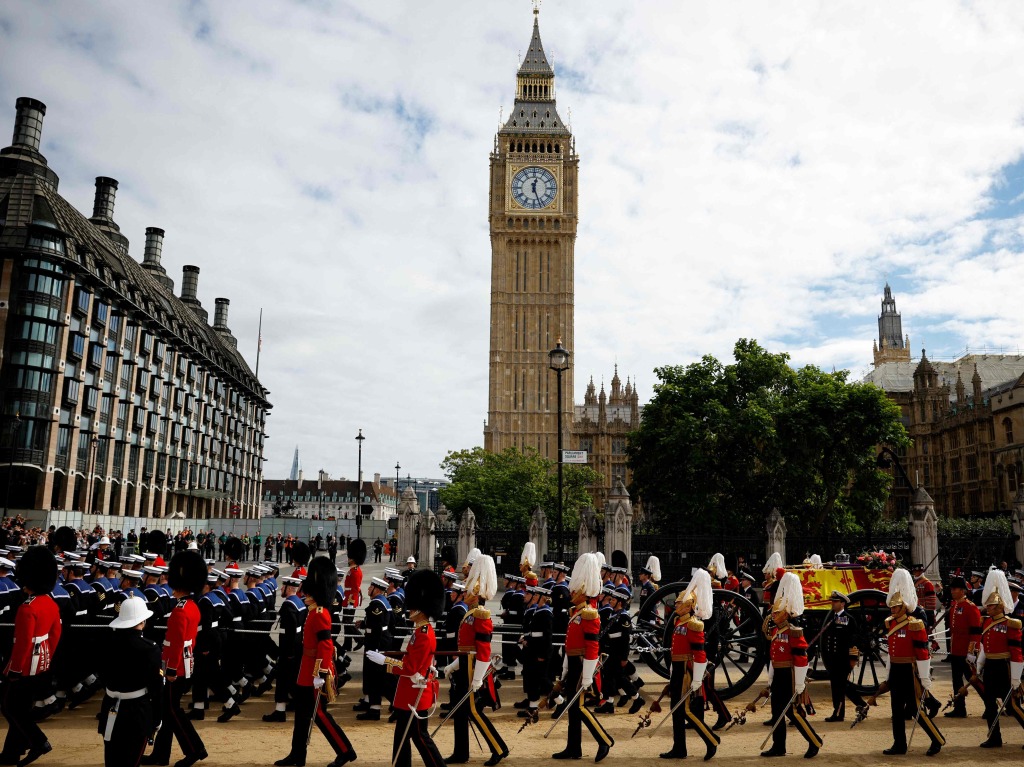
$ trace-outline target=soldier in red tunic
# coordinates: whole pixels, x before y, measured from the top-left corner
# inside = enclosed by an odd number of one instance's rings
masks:
[[[361,566],[365,561],[367,550],[365,542],[361,539],[351,539],[347,545],[348,569],[344,578],[344,602],[342,606],[342,630],[344,634],[342,645],[342,651],[348,653],[353,646],[352,634],[354,627],[355,609],[361,605],[362,597],[361,593],[362,573]]]
[[[599,746],[594,761],[599,763],[607,756],[615,741],[585,705],[585,692],[593,685],[598,663],[600,624],[596,603],[602,587],[599,561],[594,554],[584,553],[576,562],[569,583],[572,608],[569,614],[562,671],[562,689],[568,700],[579,691],[577,699],[568,709],[568,735],[566,749],[553,755],[554,759],[579,759],[582,755],[581,733],[584,722]]]
[[[336,758],[328,767],[338,767],[356,759],[356,754],[347,736],[327,710],[325,698],[333,694],[326,685],[333,684],[334,666],[334,645],[331,633],[331,618],[328,608],[335,598],[337,587],[337,573],[334,565],[328,557],[315,557],[309,565],[307,575],[302,586],[303,597],[309,609],[303,630],[303,650],[294,693],[295,718],[290,752],[287,756],[275,762],[276,767],[304,767],[307,753],[307,739],[312,719],[336,753]]]
[[[662,759],[686,758],[687,752],[685,732],[687,727],[693,728],[706,745],[705,762],[715,755],[721,739],[704,724],[705,699],[703,689],[707,660],[703,619],[709,618],[712,614],[713,600],[711,577],[707,570],[698,570],[687,588],[675,601],[675,611],[668,624],[671,656],[670,698],[673,709],[672,718],[673,745],[670,751],[659,754]],[[686,694],[690,695],[683,704],[675,707]]]
[[[931,756],[937,755],[946,741],[927,711],[924,701],[931,687],[929,641],[924,622],[910,616],[917,607],[917,593],[910,573],[899,567],[892,575],[887,600],[892,615],[885,620],[889,654],[888,677],[878,688],[878,692],[866,700],[869,705],[877,705],[876,697],[890,690],[893,745],[882,753],[886,755],[901,755],[907,753],[906,724],[905,712],[909,709],[916,712],[917,722],[932,741],[926,755]]]
[[[194,648],[200,620],[200,613],[196,601],[201,595],[207,576],[207,568],[201,556],[193,551],[181,551],[172,558],[168,574],[168,584],[172,590],[175,605],[168,616],[166,636],[163,642],[162,660],[165,680],[162,699],[162,714],[163,726],[155,739],[153,753],[142,758],[141,763],[148,765],[168,765],[170,756],[172,734],[183,751],[184,757],[175,763],[175,767],[189,767],[208,756],[206,749],[192,722],[181,706],[181,698],[190,688],[194,662]]]
[[[59,609],[49,594],[57,583],[56,559],[50,551],[41,546],[28,548],[17,564],[16,579],[27,597],[17,610],[10,658],[5,668],[0,711],[7,720],[9,727],[0,758],[3,764],[27,765],[52,750],[49,740],[32,718],[34,699],[47,695],[50,685],[50,665],[61,636]]]
[[[1009,618],[1005,615],[1006,605],[1014,605],[1004,571],[994,569],[988,573],[982,596],[982,601],[987,614],[981,630],[981,645],[977,661],[977,674],[984,677],[983,695],[985,703],[984,719],[991,729],[991,735],[981,744],[982,748],[1002,747],[1002,740],[999,722],[999,708],[1012,689],[1014,693],[1004,707],[1024,728],[1024,717],[1019,694],[1024,658],[1022,654],[1022,625],[1020,620]],[[977,682],[977,676],[972,681]]]
[[[396,767],[411,767],[410,740],[414,744],[427,767],[443,767],[444,761],[430,735],[427,724],[429,716],[437,698],[438,685],[433,668],[436,638],[429,619],[437,620],[442,614],[445,596],[444,587],[439,576],[431,570],[416,570],[407,580],[405,586],[405,605],[414,628],[406,652],[401,659],[391,658],[378,651],[367,651],[366,656],[372,663],[385,664],[387,672],[399,676],[394,702],[396,727],[393,742],[393,762]]]
[[[458,629],[458,655],[448,667],[452,672],[452,687],[454,700],[458,701],[469,692],[476,693],[485,683],[493,685],[493,677],[487,674],[491,661],[491,646],[493,627],[490,611],[484,606],[487,599],[493,598],[497,588],[497,578],[493,559],[488,555],[477,555],[467,578],[464,599],[468,609]],[[469,733],[470,719],[482,734],[491,754],[485,765],[495,766],[510,752],[494,726],[477,702],[475,694],[470,694],[467,701],[454,711],[455,745],[453,755],[445,759],[446,764],[462,764],[469,760]]]
[[[764,757],[780,757],[786,755],[786,723],[778,720],[787,715],[809,745],[804,758],[814,758],[822,745],[822,740],[807,720],[804,707],[810,700],[806,691],[807,663],[807,642],[802,628],[791,625],[789,619],[801,616],[804,610],[803,592],[799,578],[795,573],[787,572],[779,579],[771,616],[773,624],[770,648],[769,687],[762,695],[770,694],[772,721],[775,727],[772,733],[773,742],[770,749],[760,754]]]
[[[945,713],[945,717],[963,718],[967,716],[965,703],[967,691],[963,686],[973,675],[970,665],[976,661],[981,632],[982,618],[978,607],[967,598],[967,585],[964,577],[956,576],[950,580],[949,587],[952,600],[947,613],[947,623],[950,628],[950,651],[949,655],[954,689],[963,691],[963,695],[957,695],[954,702],[953,710]]]

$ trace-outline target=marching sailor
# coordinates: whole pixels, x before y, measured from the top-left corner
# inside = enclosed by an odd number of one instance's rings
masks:
[[[363,632],[364,647],[369,651],[385,653],[391,649],[391,629],[393,613],[391,605],[385,594],[389,586],[388,581],[373,577],[368,587],[368,594],[371,598],[366,607],[364,619],[355,625]],[[359,720],[371,720],[375,721],[380,719],[381,703],[387,680],[380,665],[371,661],[368,653],[364,655],[362,668],[363,678],[362,685],[363,697],[352,709],[361,712],[355,717]]]
[[[830,596],[831,612],[826,618],[827,623],[821,635],[821,655],[829,676],[833,709],[832,715],[825,718],[825,722],[843,722],[845,715],[845,703],[847,696],[857,709],[864,705],[864,701],[848,683],[849,674],[859,663],[859,650],[856,644],[856,631],[852,616],[845,610],[850,601],[850,597],[833,589]]]
[[[278,614],[279,630],[279,651],[275,691],[275,710],[263,716],[265,722],[286,722],[286,709],[294,687],[302,657],[303,629],[308,611],[305,602],[297,595],[302,583],[300,579],[293,577],[283,577],[281,581],[283,588],[283,600]]]

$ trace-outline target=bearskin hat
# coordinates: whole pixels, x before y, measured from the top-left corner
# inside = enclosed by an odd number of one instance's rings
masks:
[[[224,544],[224,554],[227,560],[239,560],[243,555],[243,544],[240,538],[232,536],[227,539]]]
[[[457,552],[454,546],[446,545],[441,548],[440,557],[443,561],[450,565],[456,564],[457,556]]]
[[[314,557],[308,566],[307,573],[302,586],[303,593],[311,598],[320,607],[329,608],[333,603],[337,595],[337,571],[335,566],[328,557]]]
[[[297,541],[293,543],[291,551],[291,558],[297,567],[305,566],[309,563],[311,555],[310,549],[308,544],[302,541]]]
[[[201,594],[204,586],[207,581],[207,567],[204,560],[196,551],[184,550],[174,555],[169,564],[168,576],[168,584],[174,591],[186,591],[191,594]]]
[[[619,567],[629,569],[630,565],[629,559],[627,555],[624,551],[616,549],[611,553],[611,562],[614,567]]]
[[[439,575],[432,570],[420,569],[411,574],[405,582],[405,606],[408,611],[418,610],[430,618],[439,619],[444,612],[445,590]]]
[[[57,580],[56,557],[44,546],[30,546],[18,560],[16,570],[16,579],[20,586],[29,590],[34,595],[46,594],[52,591]]]
[[[49,548],[53,551],[58,549],[62,552],[74,552],[77,548],[78,543],[76,534],[72,527],[65,526],[58,528],[50,535],[49,542]]]
[[[161,556],[165,553],[167,546],[167,537],[165,533],[159,530],[148,531],[146,542],[146,548],[148,552],[157,554]]]
[[[361,566],[365,561],[367,553],[366,542],[362,539],[353,539],[348,542],[347,547],[347,555],[349,559],[353,560],[356,564]]]

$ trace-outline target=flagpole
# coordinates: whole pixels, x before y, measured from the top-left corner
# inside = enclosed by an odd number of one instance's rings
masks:
[[[261,332],[262,324],[262,307],[260,310],[258,330],[258,344],[255,371],[255,376],[258,381],[260,356],[262,344],[262,336]]]

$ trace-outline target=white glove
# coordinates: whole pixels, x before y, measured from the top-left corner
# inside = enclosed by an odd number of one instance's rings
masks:
[[[693,676],[691,682],[690,688],[692,692],[696,692],[701,688],[707,665],[707,662],[699,663],[694,661],[693,668]]]
[[[583,664],[581,680],[581,687],[584,689],[588,689],[592,686],[597,667],[597,659],[591,660],[584,659]]]
[[[382,665],[385,663],[386,657],[383,653],[373,650],[366,650],[365,655],[366,659],[375,664]]]
[[[314,689],[319,689],[323,687],[325,683],[325,679],[318,676],[313,678],[313,685]]]
[[[806,680],[808,669],[807,665],[800,667],[794,667],[794,692],[799,695],[804,692],[806,685]]]
[[[476,692],[482,687],[484,678],[490,666],[490,662],[477,662],[474,668],[474,672],[472,682],[472,691]]]
[[[983,646],[978,653],[976,661],[976,673],[980,676],[985,666],[987,657]]]
[[[930,660],[917,660],[917,666],[918,674],[921,686],[925,691],[930,691],[932,685],[932,681],[930,677]]]
[[[420,689],[425,688],[425,684],[426,678],[422,674],[416,673],[409,677],[413,688]]]
[[[769,662],[767,672],[769,686],[772,683],[774,675],[774,666]]]
[[[1022,672],[1024,672],[1024,662],[1020,662],[1010,661],[1010,672],[1011,686],[1013,690],[1017,690],[1020,687]]]
[[[569,656],[566,653],[563,658],[563,661],[561,673],[561,678],[564,679],[568,676]]]
[[[449,675],[460,668],[460,660],[457,656],[452,662],[446,665],[443,669],[445,674]]]
[[[971,653],[966,656],[966,662],[971,665],[976,665],[978,659],[976,654]]]

